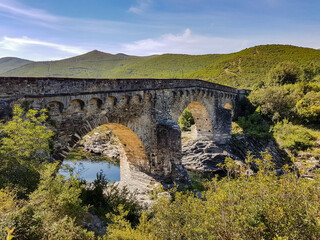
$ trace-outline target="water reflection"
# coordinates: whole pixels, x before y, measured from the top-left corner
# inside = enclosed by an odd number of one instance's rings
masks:
[[[64,160],[62,167],[58,172],[65,176],[69,176],[69,170],[66,169],[70,167],[72,168],[74,173],[79,175],[80,180],[81,179],[85,179],[89,184],[89,182],[93,182],[96,178],[97,173],[102,172],[110,182],[113,182],[120,181],[120,166],[110,163],[106,161],[93,161],[89,159],[86,159],[82,160]]]

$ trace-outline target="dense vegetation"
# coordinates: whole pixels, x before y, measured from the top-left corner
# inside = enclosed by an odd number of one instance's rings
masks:
[[[303,73],[306,78],[310,77],[309,74],[312,67],[319,67],[320,63],[320,50],[284,45],[263,45],[250,48],[231,54],[218,54],[198,55],[172,54],[156,55],[145,57],[129,56],[122,54],[113,55],[97,51],[93,51],[83,55],[67,59],[56,61],[30,63],[2,74],[5,76],[36,76],[67,77],[90,78],[197,78],[232,86],[252,88],[253,84],[258,84],[265,79],[270,70],[274,68],[279,62],[283,62],[290,61],[303,69]]]

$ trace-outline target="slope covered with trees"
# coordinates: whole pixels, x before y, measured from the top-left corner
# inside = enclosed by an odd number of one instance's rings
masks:
[[[193,78],[202,79],[227,85],[238,87],[246,87],[250,88],[255,84],[264,80],[268,72],[280,62],[290,61],[298,66],[301,71],[311,65],[320,66],[320,50],[284,45],[263,45],[246,49],[235,53],[227,54],[219,54],[197,55],[173,54],[156,55],[144,57],[130,56],[122,54],[113,55],[97,51],[96,50],[83,55],[67,59],[57,61],[41,62],[36,62],[22,66],[0,74],[4,76],[34,76],[57,77],[94,78]]]

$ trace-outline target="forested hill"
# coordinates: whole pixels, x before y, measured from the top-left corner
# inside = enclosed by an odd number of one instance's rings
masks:
[[[312,64],[316,66],[320,66],[320,50],[284,45],[263,45],[246,49],[235,53],[227,54],[219,54],[197,55],[173,54],[156,55],[144,57],[131,56],[123,54],[118,54],[114,55],[97,51],[96,50],[79,56],[58,61],[38,62],[32,62],[5,72],[0,63],[0,75],[5,76],[29,76],[93,78],[194,78],[203,79],[232,86],[243,87],[251,87],[256,83],[266,78],[266,74],[280,62],[290,61],[296,64],[300,69]]]

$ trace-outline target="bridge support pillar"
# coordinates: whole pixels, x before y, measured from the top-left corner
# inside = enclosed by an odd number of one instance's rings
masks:
[[[157,160],[154,164],[153,162],[151,167],[156,174],[162,175],[162,179],[164,183],[170,183],[189,184],[191,181],[189,176],[181,161],[182,157],[181,148],[181,134],[180,127],[174,122],[170,120],[166,120],[159,123],[156,128],[157,136],[157,151],[156,158]]]
[[[232,127],[232,111],[221,107],[217,107],[215,110],[215,117],[213,125],[214,130],[213,132],[214,142],[217,144],[225,144],[229,141],[231,137]]]

